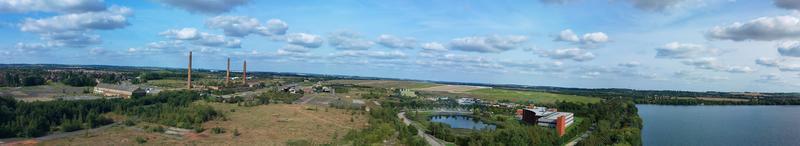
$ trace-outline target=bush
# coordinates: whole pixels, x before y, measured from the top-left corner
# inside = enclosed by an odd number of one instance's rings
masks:
[[[193,130],[197,133],[201,133],[201,132],[205,131],[205,129],[201,127],[195,127]]]
[[[161,126],[154,126],[156,127],[151,127],[148,129],[147,130],[147,131],[152,132],[162,133],[166,130]]]
[[[124,121],[123,120],[123,124],[127,126],[132,126],[136,125],[136,122],[134,120],[128,119]]]
[[[142,137],[138,137],[138,135],[135,139],[136,142],[140,144],[146,143],[147,141],[148,140]]]
[[[234,129],[233,132],[233,136],[238,136],[242,133],[239,133],[238,129]]]
[[[224,128],[219,127],[215,127],[211,129],[211,133],[214,134],[219,134],[227,132],[225,131]]]
[[[76,120],[65,120],[60,126],[60,130],[63,132],[70,132],[80,130],[82,129],[82,124],[80,121]]]
[[[307,140],[288,140],[286,143],[286,145],[291,146],[312,146],[313,144]]]

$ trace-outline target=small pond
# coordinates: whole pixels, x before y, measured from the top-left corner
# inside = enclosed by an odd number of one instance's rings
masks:
[[[488,129],[492,129],[492,130],[496,128],[496,126],[491,124],[485,123],[477,119],[468,116],[458,115],[438,115],[436,116],[432,116],[431,118],[431,122],[436,122],[448,124],[453,128],[470,129],[477,130]]]

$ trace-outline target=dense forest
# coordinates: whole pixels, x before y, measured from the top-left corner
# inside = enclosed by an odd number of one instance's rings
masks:
[[[201,94],[191,91],[166,91],[157,95],[147,96],[127,100],[123,99],[109,99],[62,101],[34,102],[18,102],[10,97],[0,97],[0,138],[13,137],[32,137],[41,136],[51,132],[59,131],[66,132],[96,127],[114,122],[100,115],[110,112],[128,116],[133,119],[183,128],[199,128],[201,123],[215,118],[222,115],[211,107],[191,104],[195,100],[201,99]]]

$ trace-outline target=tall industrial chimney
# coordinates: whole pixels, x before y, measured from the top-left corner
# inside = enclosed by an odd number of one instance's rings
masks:
[[[225,85],[229,85],[230,83],[230,59],[228,56],[227,63],[227,68],[225,81]]]
[[[191,74],[192,68],[192,53],[190,50],[189,55],[188,71],[187,84],[187,88],[190,89],[192,88],[192,82],[191,84],[192,80],[191,78],[192,72]]]
[[[246,73],[247,69],[246,71],[247,65],[246,60],[244,60],[243,67],[243,84],[246,85],[247,85],[247,71]]]

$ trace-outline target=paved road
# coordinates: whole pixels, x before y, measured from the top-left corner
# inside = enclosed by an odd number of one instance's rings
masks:
[[[428,134],[424,133],[424,128],[414,125],[418,130],[417,129],[418,133],[417,134],[421,136],[426,140],[429,145],[434,146],[443,146],[445,145],[441,143],[438,141],[443,141],[436,138],[435,137]],[[402,119],[404,124],[409,125],[413,124],[411,123],[413,122],[405,117],[405,112],[400,112],[402,113],[398,113],[397,116]]]

